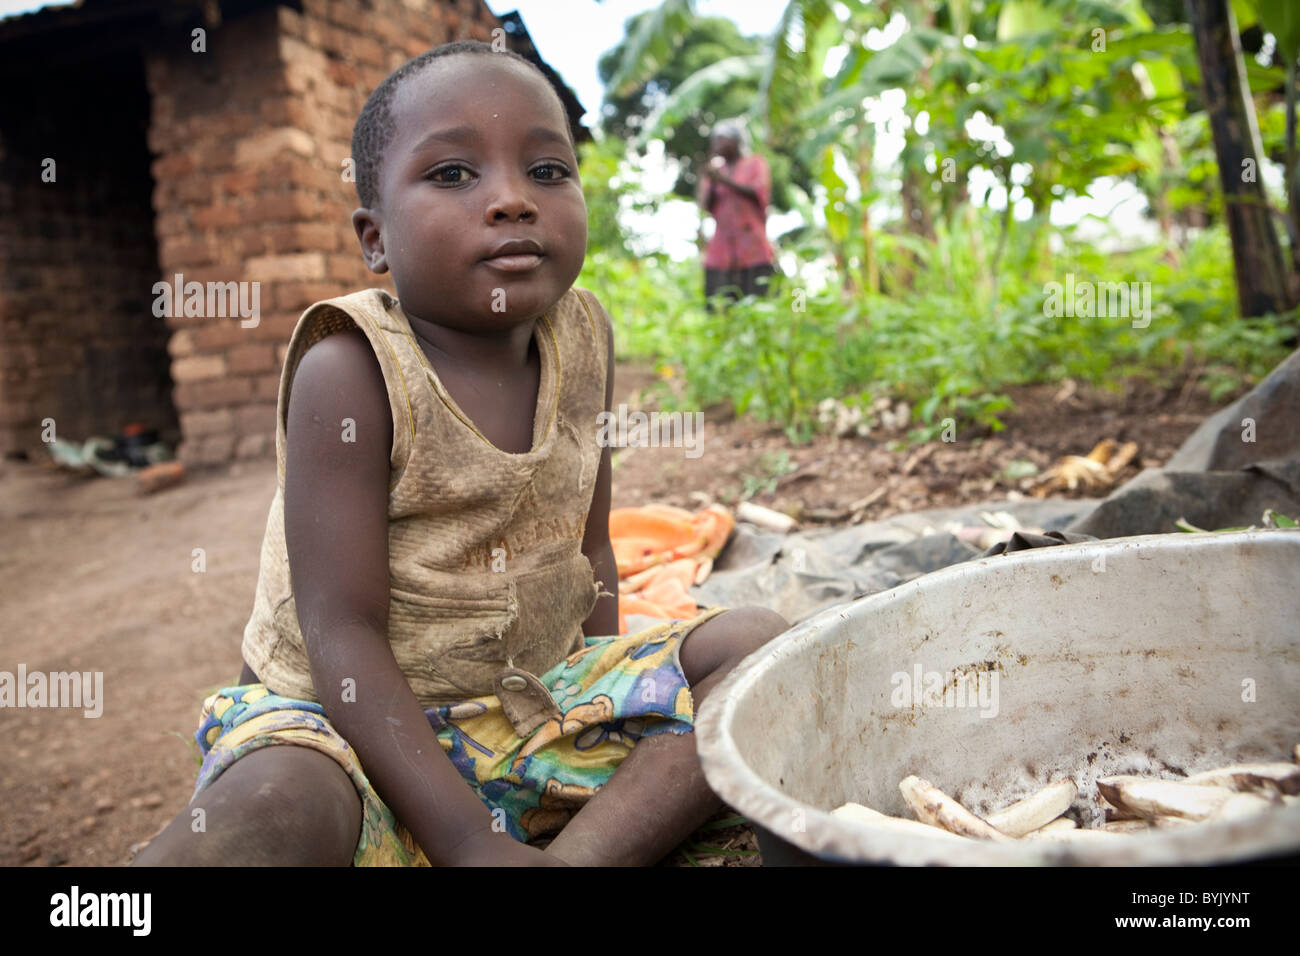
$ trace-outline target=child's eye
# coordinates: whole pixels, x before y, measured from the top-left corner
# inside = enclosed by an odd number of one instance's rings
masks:
[[[469,172],[466,167],[456,164],[450,164],[433,170],[425,177],[432,181],[448,185],[458,185],[467,181]],[[445,178],[451,174],[457,174],[452,178]]]
[[[542,171],[549,171],[550,174],[541,176],[545,180],[558,180],[568,177],[570,174],[569,170],[564,165],[557,163],[547,163],[535,167],[532,171],[535,175]]]

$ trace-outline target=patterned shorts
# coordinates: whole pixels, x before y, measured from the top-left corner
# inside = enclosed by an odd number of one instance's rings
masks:
[[[681,643],[695,627],[726,610],[717,606],[687,621],[664,622],[627,636],[586,638],[586,647],[539,676],[562,711],[525,737],[518,736],[495,695],[427,709],[426,715],[457,770],[508,832],[520,842],[558,832],[610,777],[638,740],[661,733],[692,732],[695,706],[677,654]],[[354,866],[430,865],[406,827],[399,823],[368,781],[355,752],[329,722],[320,704],[277,696],[260,683],[225,688],[206,700],[196,738],[203,756],[195,797],[240,757],[268,745],[305,745],[331,756],[347,771],[362,801],[363,817]]]

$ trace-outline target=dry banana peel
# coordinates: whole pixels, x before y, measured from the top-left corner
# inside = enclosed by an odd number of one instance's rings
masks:
[[[1138,445],[1133,441],[1121,445],[1113,439],[1104,439],[1096,444],[1087,456],[1069,455],[1064,456],[1043,474],[1031,489],[1034,497],[1045,497],[1052,492],[1061,490],[1074,491],[1082,487],[1088,491],[1106,490],[1114,484],[1119,475],[1138,453]]]
[[[1184,781],[1189,784],[1222,787],[1244,793],[1252,792],[1265,793],[1273,792],[1288,795],[1300,795],[1300,765],[1284,763],[1259,763],[1231,765],[1192,775]]]
[[[1106,461],[1105,465],[1113,481],[1126,466],[1136,457],[1138,450],[1138,443],[1130,441],[1116,449]]]
[[[1087,490],[1100,489],[1107,484],[1108,474],[1104,466],[1086,457],[1071,455],[1064,457],[1044,473],[1039,483],[1033,488],[1033,494],[1037,497],[1044,497],[1053,491],[1061,490],[1076,491],[1081,485]]]

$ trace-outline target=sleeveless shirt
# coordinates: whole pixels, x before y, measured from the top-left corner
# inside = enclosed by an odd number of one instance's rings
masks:
[[[278,394],[276,438],[278,482],[264,535],[254,607],[243,636],[243,657],[273,693],[317,702],[294,599],[284,533],[284,499],[287,411],[295,370],[309,347],[330,334],[359,327],[364,333],[382,369],[394,425],[387,510],[390,587],[388,635],[395,658],[423,708],[494,693],[494,680],[506,667],[539,675],[584,646],[582,626],[600,595],[591,565],[580,549],[601,455],[597,424],[604,407],[610,320],[592,293],[573,287],[536,324],[534,337],[541,360],[531,451],[515,455],[498,449],[477,428],[448,393],[416,341],[409,321],[394,296],[372,289],[316,303],[300,317],[288,346]]]

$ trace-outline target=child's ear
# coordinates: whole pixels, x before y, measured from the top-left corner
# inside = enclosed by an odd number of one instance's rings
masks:
[[[352,221],[362,249],[363,257],[368,267],[373,273],[382,274],[388,271],[379,216],[369,209],[359,208],[353,212]]]

